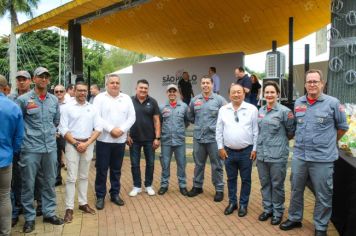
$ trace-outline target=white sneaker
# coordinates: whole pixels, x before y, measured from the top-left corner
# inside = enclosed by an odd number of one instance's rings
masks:
[[[137,187],[133,187],[132,191],[129,193],[129,196],[134,197],[138,195],[138,194],[142,192],[142,189]]]
[[[148,195],[152,196],[155,195],[155,192],[153,188],[151,187],[153,186],[149,186],[145,188],[145,190],[148,194]]]

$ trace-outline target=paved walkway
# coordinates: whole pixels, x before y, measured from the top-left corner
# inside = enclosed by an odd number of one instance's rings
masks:
[[[144,193],[132,198],[127,195],[132,186],[132,181],[129,158],[125,156],[122,172],[121,184],[122,182],[121,195],[125,202],[125,206],[119,207],[111,203],[107,197],[105,204],[105,209],[94,215],[83,214],[75,207],[73,223],[62,226],[54,226],[42,223],[42,217],[37,217],[36,224],[36,229],[31,235],[81,235],[85,236],[96,235],[267,235],[313,235],[312,215],[314,204],[314,197],[308,189],[305,193],[305,214],[302,228],[286,232],[279,230],[278,226],[273,226],[268,222],[258,222],[257,217],[262,212],[261,203],[260,187],[256,167],[253,168],[253,180],[248,215],[243,218],[239,218],[236,213],[229,216],[224,216],[223,212],[228,202],[226,186],[224,202],[216,203],[212,200],[215,192],[211,182],[210,165],[206,167],[204,193],[194,198],[185,197],[180,194],[177,186],[176,169],[175,161],[171,167],[172,172],[170,190],[163,196],[156,195],[151,197]],[[95,170],[93,161],[90,172],[89,193],[89,204],[94,207],[95,202],[94,191]],[[56,188],[57,192],[58,212],[60,216],[64,217],[64,185]],[[161,170],[159,160],[155,164],[154,189],[158,191]],[[188,189],[191,189],[194,164],[190,162],[187,165]],[[12,235],[22,235],[23,217],[21,216],[18,224],[13,230]],[[286,205],[289,205],[290,190],[289,177],[290,171],[289,169],[286,184]],[[328,235],[339,235],[331,223],[330,223]],[[144,166],[144,161],[142,160],[142,171]],[[65,170],[61,171],[65,177]]]

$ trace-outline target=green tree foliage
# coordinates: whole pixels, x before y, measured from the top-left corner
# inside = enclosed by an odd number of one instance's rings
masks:
[[[108,54],[104,57],[103,66],[103,70],[107,73],[113,72],[142,61],[146,59],[146,55],[114,47],[113,47],[106,53]]]
[[[51,85],[58,84],[59,56],[59,33],[49,30],[41,30],[22,34],[18,39],[18,54],[17,61],[19,70],[27,70],[31,73],[39,66],[43,66],[48,68],[52,76]],[[96,83],[103,87],[105,75],[125,67],[141,61],[145,59],[145,55],[113,47],[106,47],[101,43],[87,39],[83,39],[83,50],[84,78],[88,80],[88,67],[90,67],[91,83]],[[9,69],[8,52],[9,42],[8,37],[0,37],[0,74],[9,75]],[[63,45],[67,43],[67,37],[63,37],[62,40]],[[69,71],[68,65],[66,70]]]

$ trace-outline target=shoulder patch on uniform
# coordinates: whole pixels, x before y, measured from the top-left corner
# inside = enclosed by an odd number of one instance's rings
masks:
[[[339,106],[339,111],[341,112],[345,112],[345,106],[341,104]]]
[[[291,112],[288,112],[288,117],[287,115],[288,119],[293,119],[294,117],[294,116],[293,112],[289,111]]]

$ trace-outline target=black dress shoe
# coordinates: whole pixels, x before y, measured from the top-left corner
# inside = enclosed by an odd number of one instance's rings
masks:
[[[28,233],[32,232],[35,228],[35,221],[26,221],[23,227],[23,231],[24,233]]]
[[[96,207],[98,210],[102,210],[104,207],[104,198],[97,198],[96,203]]]
[[[12,225],[11,223],[12,227],[16,226],[17,222],[18,224],[19,218],[17,217],[13,218],[12,219]]]
[[[290,230],[294,228],[298,228],[302,227],[302,223],[300,222],[296,222],[290,221],[289,219],[287,220],[281,224],[280,224],[279,228],[282,230],[286,231]]]
[[[112,202],[117,205],[119,206],[123,206],[124,205],[124,201],[117,195],[115,196],[111,196],[111,202]]]
[[[315,230],[315,236],[327,236],[327,232],[325,231]]]
[[[272,217],[273,214],[271,213],[262,212],[264,213],[260,214],[259,218],[257,219],[260,221],[265,221],[269,218]]]
[[[36,209],[36,216],[42,216],[43,215],[42,210],[42,205],[38,205]]]
[[[271,225],[279,225],[280,224],[282,220],[282,216],[278,217],[279,216],[273,216],[271,220]]]
[[[202,193],[203,193],[203,189],[201,188],[193,187],[187,194],[188,197],[194,197]]]
[[[164,195],[168,190],[168,188],[166,187],[161,187],[158,192],[159,195]]]
[[[221,191],[217,191],[214,197],[214,202],[221,202],[222,201],[224,197],[224,193]]]
[[[224,215],[229,215],[233,213],[235,209],[236,211],[237,207],[237,204],[229,203],[229,205],[225,208]]]
[[[180,188],[180,193],[184,196],[186,196],[188,193],[188,191],[186,187],[182,188]]]
[[[238,210],[238,215],[239,217],[243,217],[247,215],[247,207],[245,206],[240,206],[240,208]]]
[[[64,220],[63,219],[58,217],[54,215],[55,216],[47,217],[43,217],[43,222],[50,223],[54,225],[60,225],[64,224]]]

